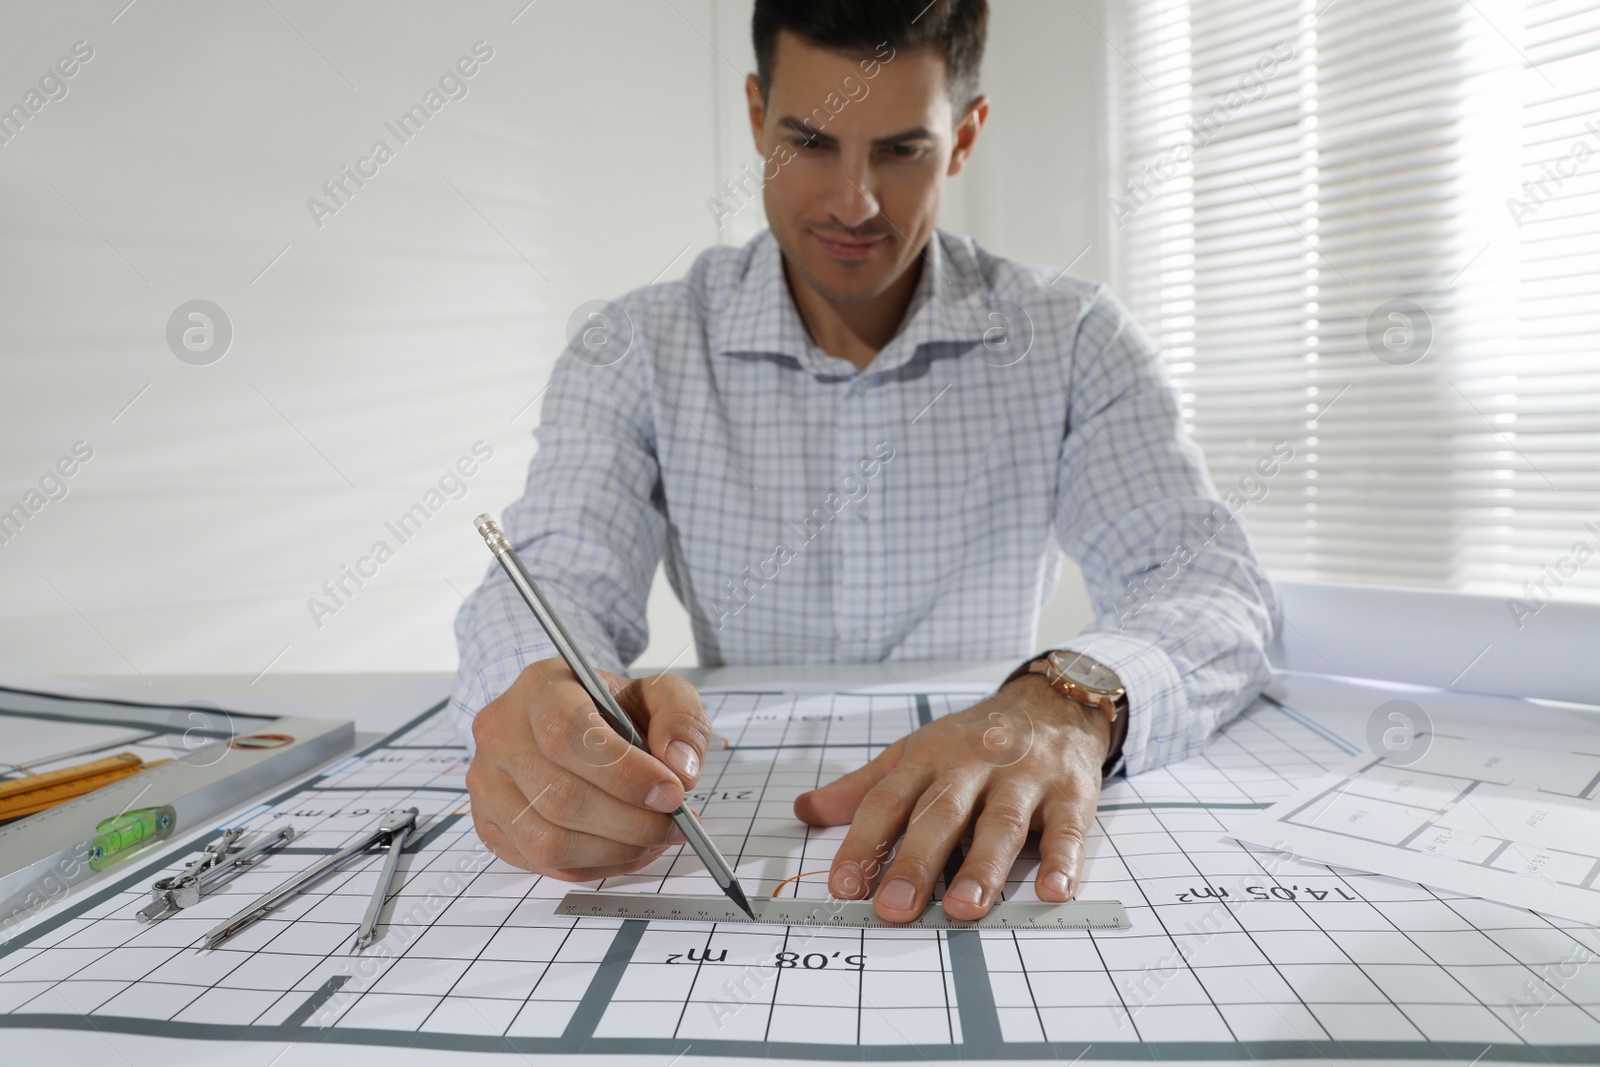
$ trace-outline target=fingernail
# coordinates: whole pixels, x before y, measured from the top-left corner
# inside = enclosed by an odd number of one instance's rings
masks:
[[[847,861],[834,870],[830,879],[830,890],[833,896],[839,899],[855,899],[859,897],[865,884],[857,864]]]
[[[981,908],[984,902],[984,891],[981,885],[974,880],[967,878],[961,878],[946,891],[944,900],[951,900]]]
[[[916,887],[909,881],[903,878],[894,878],[885,883],[878,891],[878,899],[891,910],[906,911],[912,907],[916,896]]]
[[[687,741],[675,740],[668,745],[665,754],[666,762],[683,777],[690,780],[697,779],[700,769],[700,759],[696,751]]]
[[[674,824],[669,835],[667,845],[674,845],[683,844],[688,841],[682,830]]]
[[[1062,871],[1051,871],[1040,879],[1039,888],[1053,895],[1058,895],[1065,898],[1068,892],[1068,876]]]
[[[665,784],[657,784],[651,788],[644,799],[644,806],[650,810],[662,813],[670,813],[676,810],[681,801],[677,798],[677,790],[672,786]]]

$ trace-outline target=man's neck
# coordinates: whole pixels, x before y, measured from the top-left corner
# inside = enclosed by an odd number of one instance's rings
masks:
[[[919,255],[912,265],[883,292],[868,300],[848,302],[833,301],[819,293],[795,273],[784,256],[784,269],[790,292],[813,342],[827,354],[844,359],[864,370],[899,330],[916,290],[923,268],[923,256]]]

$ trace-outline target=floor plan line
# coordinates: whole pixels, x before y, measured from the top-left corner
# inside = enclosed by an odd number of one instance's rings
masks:
[[[1521,1045],[1502,1042],[1365,1040],[1310,1040],[1095,1042],[1010,1042],[1003,1044],[1003,1057],[1014,1060],[1073,1062],[1092,1047],[1096,1060],[1149,1063],[1183,1060],[1222,1062],[1285,1059],[1431,1061],[1592,1065],[1597,1047],[1590,1044]],[[326,1027],[315,1032],[317,1043],[472,1052],[510,1052],[521,1055],[595,1054],[673,1056],[692,1049],[699,1055],[740,1058],[878,1062],[957,1062],[981,1058],[962,1045],[906,1047],[810,1044],[805,1042],[732,1040],[711,1042],[692,1038],[592,1038],[578,1047],[562,1038],[537,1038]],[[52,1014],[27,1017],[0,1015],[0,1029],[56,1029],[209,1040],[244,1040],[272,1043],[305,1042],[308,1036],[304,1027],[281,1025],[252,1027],[247,1035],[228,1024],[174,1023],[142,1018]]]
[[[350,975],[335,975],[330,977],[309,996],[304,1003],[291,1014],[284,1022],[284,1026],[303,1026],[319,1008],[335,995],[350,979]]]
[[[1349,762],[1346,746],[1263,702],[1226,724],[1204,755],[1131,780],[1113,779],[1087,839],[1084,883],[1127,903],[1133,928],[1117,932],[843,930],[558,917],[554,910],[568,886],[483,856],[457,785],[466,753],[438,706],[326,772],[232,818],[255,830],[290,818],[307,854],[323,854],[396,804],[421,807],[424,833],[407,852],[395,894],[387,952],[369,953],[358,980],[343,954],[369,891],[370,871],[354,871],[261,924],[231,950],[196,954],[193,939],[236,903],[222,898],[154,927],[133,922],[152,878],[181,866],[209,837],[170,846],[0,947],[0,1028],[58,1028],[218,1041],[288,1042],[548,1056],[713,1057],[908,1063],[984,1060],[1350,1059],[1596,1062],[1600,1024],[1587,981],[1563,989],[1579,1008],[1548,1006],[1523,1031],[1503,1025],[1505,992],[1563,949],[1537,916],[1296,859],[1271,859],[1224,836],[1246,818]],[[753,891],[827,901],[824,874],[846,828],[807,828],[793,818],[793,799],[873,755],[917,725],[968,706],[984,694],[933,687],[922,693],[767,693],[756,697],[706,691],[716,730],[740,744],[707,753],[704,820]],[[605,887],[642,893],[712,893],[706,873],[681,849]],[[247,901],[305,859],[269,863],[221,892]],[[1037,851],[1030,845],[1007,878],[1003,900],[1033,900]],[[758,969],[766,977],[738,997],[738,1013],[717,1012],[727,985]],[[1233,887],[1228,900],[1186,899],[1195,884]],[[1137,1027],[1117,1026],[1114,1005],[1137,1003]],[[1380,1017],[1394,1020],[1388,1041],[1346,1040],[1371,1036]],[[956,850],[940,884],[946,887],[964,859]],[[1154,969],[1161,981],[1128,987]],[[1569,771],[1568,788],[1591,775]]]
[[[1263,692],[1261,699],[1295,721],[1351,755],[1360,753],[1360,748],[1317,722],[1291,706]]]
[[[594,975],[562,1035],[563,1043],[578,1052],[594,1035],[595,1030],[611,1001],[648,924],[645,920],[625,920],[617,931],[599,968]]]

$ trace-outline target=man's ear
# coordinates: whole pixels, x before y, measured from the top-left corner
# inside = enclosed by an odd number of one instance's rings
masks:
[[[760,82],[757,74],[750,73],[745,83],[750,124],[755,147],[758,155],[765,157],[764,132],[765,104],[762,97]]]
[[[955,127],[953,148],[947,175],[952,177],[959,173],[975,149],[979,135],[989,115],[990,104],[986,96],[980,94],[970,103]]]

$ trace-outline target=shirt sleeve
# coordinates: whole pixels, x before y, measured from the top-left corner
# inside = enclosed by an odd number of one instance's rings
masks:
[[[653,391],[643,335],[635,328],[630,348],[621,359],[605,365],[583,358],[570,346],[556,362],[543,402],[524,494],[502,514],[503,530],[572,637],[598,669],[621,673],[645,648],[648,638],[646,606],[652,580],[664,547],[666,524],[655,445]],[[466,598],[454,621],[460,661],[446,714],[471,749],[471,721],[482,707],[504,692],[528,663],[558,655],[554,646],[495,560],[478,588]]]
[[[1220,726],[1239,713],[1272,677],[1267,650],[1280,614],[1274,593],[1238,519],[1249,499],[1234,489],[1224,501],[1210,482],[1201,453],[1182,429],[1178,399],[1156,347],[1103,285],[1078,325],[1066,394],[1071,402],[1058,475],[1056,529],[1062,548],[1081,565],[1096,618],[1090,627],[1062,647],[1089,655],[1115,670],[1128,693],[1128,723],[1120,767],[1131,775],[1197,754]],[[1267,486],[1284,458],[1286,443],[1264,445],[1250,485]]]

